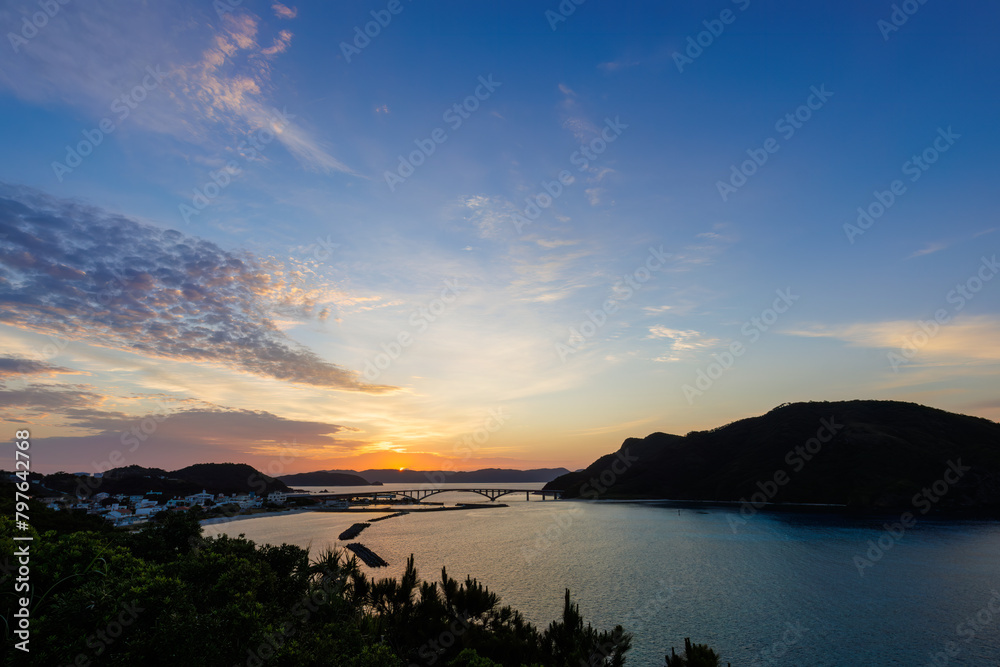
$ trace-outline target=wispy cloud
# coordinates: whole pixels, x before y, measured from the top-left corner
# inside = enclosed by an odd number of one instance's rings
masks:
[[[711,231],[697,234],[695,242],[682,247],[674,253],[672,266],[667,271],[685,271],[695,267],[713,263],[716,257],[724,252],[731,246],[739,240],[738,235],[730,229],[729,225],[725,223],[716,223]]]
[[[293,34],[287,30],[282,30],[274,40],[272,46],[262,50],[262,54],[270,56],[285,52],[289,48]]]
[[[242,8],[216,17],[209,4],[147,5],[142,12],[126,12],[110,0],[97,0],[84,6],[73,3],[61,7],[59,21],[54,20],[31,41],[30,50],[15,55],[11,49],[0,50],[0,85],[21,99],[40,104],[61,103],[79,109],[96,120],[112,115],[110,107],[114,100],[144,80],[147,65],[163,73],[163,81],[121,123],[130,131],[143,130],[181,140],[215,156],[232,154],[240,141],[271,124],[277,104],[271,78],[275,59],[291,48],[293,33],[286,29],[270,31],[260,17]],[[354,173],[297,121],[289,121],[276,138],[307,169]],[[276,2],[272,8],[280,19],[293,19],[298,11]],[[13,24],[14,12],[0,10],[0,24]]]
[[[620,59],[601,63],[596,67],[606,73],[612,73],[620,70],[629,68],[640,64],[639,61]]]
[[[276,17],[284,19],[293,19],[297,16],[298,12],[297,8],[290,8],[283,4],[277,2],[272,4],[272,9],[274,12]]]
[[[288,114],[280,127],[273,127],[274,108],[268,104],[272,65],[269,59],[289,49],[293,34],[287,30],[281,30],[270,47],[261,50],[256,43],[260,24],[259,17],[246,13],[226,13],[210,47],[204,50],[199,61],[181,70],[182,87],[188,100],[197,100],[197,109],[203,116],[224,124],[235,135],[247,135],[263,127],[273,130],[279,142],[305,167],[324,172],[335,171],[354,174],[352,170],[335,157]]]
[[[77,374],[81,372],[41,361],[11,356],[0,357],[0,381],[9,378],[14,378],[22,376],[51,376],[67,374]]]
[[[478,194],[461,198],[459,205],[464,211],[464,218],[472,224],[481,238],[495,240],[508,235],[514,227],[514,222],[519,212],[513,204],[502,197]]]
[[[0,302],[5,307],[7,323],[26,329],[161,358],[172,358],[199,363],[218,363],[250,373],[287,381],[350,391],[385,392],[393,388],[363,383],[355,373],[324,360],[279,332],[275,318],[318,319],[325,310],[300,273],[249,255],[237,256],[205,240],[147,225],[97,209],[0,184],[0,249]]]
[[[605,192],[604,188],[595,187],[585,189],[585,193],[588,203],[592,206],[597,206],[602,202],[601,198]]]
[[[946,363],[966,363],[976,361],[1000,361],[1000,348],[995,344],[1000,338],[1000,317],[983,315],[961,317],[938,327],[936,334],[928,337],[918,321],[899,320],[836,325],[817,325],[808,328],[784,331],[784,334],[804,337],[837,339],[858,347],[882,349],[911,349],[916,340],[922,343],[910,361],[911,365]]]
[[[717,346],[720,340],[716,338],[708,338],[703,334],[694,330],[682,330],[670,328],[662,325],[655,325],[649,328],[647,339],[663,339],[671,341],[668,354],[657,357],[654,361],[663,362],[673,362],[680,361],[698,350]]]
[[[561,124],[563,128],[570,131],[578,141],[582,143],[598,133],[597,127],[582,114],[577,99],[577,93],[564,83],[559,83],[558,90],[564,96],[559,105],[561,120]]]
[[[942,242],[933,242],[925,245],[925,247],[914,252],[906,258],[911,259],[931,254],[947,248],[949,244]]]
[[[4,418],[34,416],[55,412],[62,414],[73,414],[74,409],[91,411],[104,400],[104,396],[88,389],[70,385],[46,384],[32,384],[15,388],[8,388],[4,383],[0,383],[0,413],[4,413]]]
[[[535,240],[535,243],[540,246],[547,249],[551,249],[568,246],[578,245],[581,242],[579,240],[563,239],[544,239],[540,238]]]

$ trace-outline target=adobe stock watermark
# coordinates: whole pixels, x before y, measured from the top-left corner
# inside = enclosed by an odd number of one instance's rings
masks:
[[[867,541],[868,548],[864,555],[858,554],[853,557],[853,563],[857,569],[860,577],[864,577],[866,568],[874,567],[905,535],[906,531],[916,525],[918,519],[910,510],[901,514],[898,521],[892,524],[883,523],[884,532],[877,539]],[[913,496],[910,504],[925,516],[972,467],[962,465],[960,458],[956,461],[947,461],[948,467],[940,478]]]
[[[458,279],[449,279],[444,281],[444,286],[441,290],[439,296],[432,300],[428,305],[420,307],[411,313],[408,322],[413,331],[404,329],[392,340],[381,344],[382,352],[376,353],[374,357],[365,361],[363,375],[368,381],[374,381],[402,355],[404,351],[414,343],[415,337],[426,332],[430,325],[437,320],[467,287],[459,285]]]
[[[233,181],[234,177],[242,173],[242,167],[234,160],[229,160],[223,167],[214,172],[209,171],[209,179],[199,188],[194,188],[190,204],[182,203],[178,205],[179,212],[186,225],[190,224],[192,216],[200,215]],[[236,149],[245,163],[261,158],[264,150],[289,123],[296,116],[288,113],[286,108],[282,112],[272,107],[272,115],[263,126],[251,132],[249,138],[238,143]]]
[[[876,25],[883,37],[883,40],[887,42],[892,34],[900,30],[902,26],[906,24],[911,17],[916,14],[923,5],[926,4],[927,0],[905,0],[901,3],[892,5],[890,14],[888,20],[884,19],[878,19]]]
[[[658,590],[643,604],[632,609],[622,620],[621,625],[633,632],[640,632],[648,621],[654,618],[656,614],[666,607],[667,603],[676,596],[676,590],[679,586],[669,584],[665,579],[658,579]]]
[[[127,447],[127,454],[135,453],[145,441],[151,437],[157,431],[160,424],[166,421],[169,411],[169,406],[161,399],[155,399],[163,413],[147,415],[136,419],[131,428],[121,431],[119,441],[123,449]],[[92,465],[96,473],[102,474],[115,468],[125,467],[128,459],[121,449],[115,449],[110,451],[106,459],[100,462],[92,461]],[[78,477],[75,495],[79,498],[88,498],[103,484],[103,477],[96,477],[92,475]]]
[[[39,0],[37,5],[41,11],[34,12],[30,17],[26,16],[22,17],[22,24],[18,33],[8,32],[7,36],[13,50],[16,53],[33,38],[37,36],[61,10],[63,6],[69,4],[70,0]]]
[[[985,630],[991,630],[991,626],[1000,614],[1000,591],[993,589],[992,594],[987,603],[975,613],[956,625],[955,633],[966,644],[971,642]],[[955,640],[947,640],[944,645],[943,650],[928,654],[928,660],[923,667],[945,667],[951,663],[953,659],[959,657],[963,647]]]
[[[578,505],[566,510],[556,507],[551,512],[551,521],[544,527],[537,529],[531,546],[521,546],[521,554],[526,563],[530,563],[558,542],[569,529],[582,510]],[[617,483],[618,479],[641,458],[629,454],[628,448],[622,448],[614,455],[611,463],[598,474],[581,485],[579,497],[588,500],[597,500]]]
[[[31,361],[47,362],[57,357],[68,347],[72,339],[66,335],[50,333],[44,335],[51,341],[32,350]],[[116,268],[111,268],[110,273],[121,286],[103,287],[97,295],[96,300],[100,306],[106,307],[110,304],[112,299],[120,295],[123,287],[132,287],[121,271]],[[97,317],[104,312],[95,307],[88,313],[79,315],[76,321],[81,329],[93,324]],[[22,364],[18,369],[18,373],[26,373]]]
[[[739,340],[732,342],[722,354],[713,353],[714,360],[705,367],[697,370],[694,385],[684,384],[681,389],[689,405],[693,405],[695,398],[701,396],[713,386],[715,381],[722,377],[735,364],[735,360],[746,352],[748,346],[758,341],[763,333],[767,332],[778,320],[780,316],[788,311],[801,296],[792,294],[790,287],[783,291],[779,289],[775,291],[777,296],[770,307],[765,309],[758,315],[743,323],[740,329],[741,335],[749,340],[746,345]]]
[[[276,626],[275,630],[266,635],[264,640],[255,647],[246,649],[246,659],[235,664],[247,667],[262,667],[264,662],[274,657],[280,649],[300,631],[308,625],[310,619],[321,607],[342,594],[345,587],[344,577],[335,574],[325,569],[319,586],[306,593],[302,597],[290,610],[289,619]]]
[[[620,624],[623,629],[627,629],[631,633],[639,633],[644,628],[646,623],[662,610],[675,595],[675,587],[671,586],[661,578],[658,582],[659,588],[644,604],[631,610],[625,617]],[[613,631],[610,640],[596,647],[586,660],[581,659],[579,667],[599,667],[609,664],[607,659],[612,656],[615,650],[619,646],[622,636]]]
[[[416,169],[424,164],[428,158],[436,152],[438,146],[446,142],[449,136],[444,128],[438,127],[431,131],[427,138],[413,140],[418,149],[412,151],[406,156],[398,155],[399,163],[394,171],[385,170],[384,179],[391,192],[395,192],[396,187],[402,184],[415,173]],[[479,84],[471,95],[447,108],[442,115],[442,119],[450,128],[452,132],[457,131],[472,114],[479,109],[482,103],[488,100],[502,83],[493,80],[493,73],[486,77],[478,76]]]
[[[395,16],[399,15],[405,8],[400,0],[389,0],[385,8],[380,10],[371,10],[370,14],[373,20],[366,22],[363,27],[359,25],[354,27],[352,43],[341,41],[339,46],[346,63],[350,64],[354,56],[358,55],[371,44],[372,40],[381,34],[383,30],[389,26]]]
[[[438,661],[443,653],[453,646],[458,640],[471,626],[471,620],[476,616],[466,611],[453,618],[446,629],[441,632],[435,637],[423,643],[417,650],[417,654],[423,663],[410,663],[408,667],[420,667],[420,664],[432,665]]]
[[[750,664],[751,667],[767,667],[773,665],[782,665],[789,664],[784,659],[791,647],[799,643],[809,629],[803,626],[801,622],[785,622],[786,629],[782,634],[780,639],[775,641],[771,646],[761,650]]]
[[[951,322],[955,314],[961,311],[984,287],[990,281],[1000,272],[1000,265],[994,255],[990,258],[982,257],[978,271],[963,282],[957,284],[946,296],[947,303],[954,305],[950,312],[944,308],[937,309],[929,321],[919,320],[917,329],[905,338],[898,351],[894,350],[887,353],[887,358],[893,371],[898,373],[901,365],[909,362],[934,338],[938,335],[942,327]]]
[[[726,8],[721,11],[717,19],[706,19],[702,23],[706,29],[700,32],[695,36],[687,36],[687,45],[683,53],[677,51],[673,52],[672,57],[680,73],[684,73],[684,67],[694,63],[723,33],[728,25],[733,25],[738,15],[732,9]],[[731,0],[742,12],[749,8],[752,0]]]
[[[730,177],[726,181],[718,180],[716,186],[723,202],[728,201],[729,197],[747,184],[748,180],[758,172],[769,160],[771,156],[780,150],[781,145],[775,137],[770,137],[763,142],[761,149],[747,149],[746,154],[750,157],[738,165],[732,164]],[[814,113],[823,108],[834,94],[825,88],[825,83],[818,86],[811,86],[809,95],[804,103],[775,122],[774,127],[786,142],[813,117]]]
[[[330,234],[324,238],[317,236],[315,241],[309,244],[305,249],[307,252],[311,250],[314,258],[319,261],[325,261],[331,257],[333,253],[341,244],[332,242]]]
[[[544,180],[539,184],[544,192],[539,191],[525,199],[525,207],[523,211],[518,211],[512,218],[512,222],[518,234],[522,233],[525,226],[530,224],[541,215],[542,210],[549,208],[563,193],[566,187],[574,183],[576,179],[569,170],[561,170],[556,180],[548,181]],[[585,172],[594,161],[607,150],[608,146],[616,140],[628,126],[620,121],[620,115],[613,119],[607,118],[599,136],[582,145],[569,156],[569,162],[578,168],[579,172]]]
[[[898,199],[907,192],[907,187],[901,178],[890,182],[889,188],[884,191],[873,191],[874,200],[866,206],[858,207],[856,224],[844,223],[843,228],[848,241],[854,245],[855,238],[862,235],[895,204]],[[904,175],[909,176],[909,182],[915,182],[939,160],[941,155],[949,150],[961,136],[953,132],[951,125],[946,130],[938,127],[938,135],[929,146],[920,153],[914,155],[902,165],[901,170]]]
[[[650,280],[653,274],[663,268],[672,254],[663,252],[663,245],[658,248],[649,247],[649,255],[644,262],[632,272],[624,276],[611,287],[615,295],[604,301],[599,310],[585,310],[586,318],[580,324],[569,328],[569,336],[565,343],[559,342],[555,343],[555,350],[564,364],[569,357],[582,349],[587,341],[596,335],[599,330],[607,323],[609,317],[618,312],[622,304],[628,302],[643,285]]]
[[[482,425],[470,433],[466,433],[455,442],[452,447],[452,455],[461,456],[460,463],[466,462],[488,442],[492,435],[501,429],[506,423],[509,417],[505,414],[502,406],[490,410]],[[442,466],[442,471],[426,471],[425,476],[430,482],[421,486],[423,490],[437,489],[447,482],[447,473],[457,471],[457,463],[450,458]]]
[[[578,6],[582,5],[587,0],[561,0],[557,8],[558,12],[550,9],[545,11],[544,16],[548,22],[552,31],[555,31],[560,24],[566,21],[568,17],[574,14]]]
[[[117,620],[112,620],[104,630],[88,636],[85,644],[87,648],[92,649],[94,656],[100,656],[121,637],[125,630],[129,627],[138,619],[139,615],[146,608],[138,606],[138,601],[134,600],[121,606],[123,611],[117,616]],[[80,653],[74,658],[72,665],[78,665],[91,664],[87,653]]]
[[[51,166],[58,181],[62,182],[65,176],[71,173],[83,163],[84,159],[93,153],[97,146],[101,145],[106,137],[114,132],[142,102],[146,100],[150,92],[157,89],[167,74],[161,71],[160,67],[147,66],[145,77],[129,91],[113,99],[108,107],[113,116],[107,116],[100,121],[96,127],[82,130],[83,139],[73,145],[66,145],[66,154],[63,162],[53,161]]]
[[[751,495],[749,499],[740,497],[741,505],[738,516],[728,515],[727,520],[731,531],[736,535],[739,526],[748,524],[747,520],[757,514],[760,509],[773,500],[781,488],[789,483],[793,474],[801,472],[805,465],[821,452],[824,445],[832,441],[838,431],[845,427],[837,423],[833,415],[828,420],[824,418],[820,420],[821,425],[817,430],[814,436],[787,452],[783,460],[791,468],[791,474],[783,468],[777,469],[770,478],[763,481],[757,481],[756,485],[759,490]]]

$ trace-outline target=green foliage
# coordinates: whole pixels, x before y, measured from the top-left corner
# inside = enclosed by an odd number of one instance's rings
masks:
[[[551,623],[545,634],[544,643],[554,661],[550,664],[556,667],[576,667],[580,665],[607,665],[611,667],[621,667],[625,663],[624,656],[631,646],[631,635],[625,632],[621,626],[617,626],[612,632],[597,632],[588,623],[585,627],[577,605],[572,604],[569,589],[565,590],[563,620]]]
[[[475,579],[455,580],[442,568],[440,582],[421,581],[411,555],[401,578],[369,579],[353,556],[331,549],[310,560],[308,551],[293,545],[257,545],[243,536],[202,538],[196,515],[169,514],[140,531],[33,533],[31,583],[30,600],[32,652],[7,651],[4,665],[175,665],[266,665],[270,667],[399,667],[407,665],[451,665],[455,667],[564,667],[624,665],[632,637],[619,626],[609,633],[585,624],[567,590],[563,617],[542,633]],[[4,644],[14,645],[11,623],[17,602],[9,585],[0,594],[0,609],[5,619]],[[9,518],[0,516],[0,546],[12,554],[14,526]]]
[[[447,667],[503,667],[501,664],[480,656],[475,650],[469,649],[464,649],[457,657],[447,664]]]
[[[87,530],[106,533],[113,532],[113,526],[107,521],[98,515],[88,515],[85,510],[52,510],[33,498],[28,500],[29,509],[28,514],[32,526],[42,533],[52,530],[59,532],[70,532],[78,530]],[[15,484],[5,482],[0,485],[0,516],[8,516],[13,517],[15,513]]]
[[[720,656],[705,644],[692,644],[689,638],[685,638],[685,651],[683,655],[677,655],[673,648],[671,648],[671,655],[665,656],[666,667],[719,667],[720,663]]]

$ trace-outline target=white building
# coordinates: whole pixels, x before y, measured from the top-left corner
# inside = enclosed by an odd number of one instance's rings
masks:
[[[208,493],[203,489],[202,493],[198,494],[193,494],[186,497],[188,504],[193,505],[205,505],[206,502],[211,500],[214,501],[214,496]]]
[[[143,516],[148,517],[165,510],[166,508],[163,506],[159,506],[156,505],[152,506],[148,506],[135,509],[135,516]]]
[[[275,491],[268,494],[267,498],[267,502],[275,504],[281,505],[285,504],[288,495],[282,492]]]

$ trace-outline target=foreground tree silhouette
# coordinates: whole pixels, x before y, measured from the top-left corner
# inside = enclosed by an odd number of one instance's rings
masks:
[[[720,656],[705,644],[692,644],[690,638],[685,638],[685,650],[683,655],[676,655],[674,648],[671,648],[671,655],[665,655],[666,667],[720,667]]]
[[[562,621],[552,622],[544,635],[544,647],[554,661],[550,664],[560,667],[577,667],[581,665],[606,665],[610,667],[622,667],[625,663],[625,653],[630,649],[632,636],[619,625],[611,632],[599,632],[592,628],[589,623],[585,626],[577,605],[572,603],[569,589],[566,589]]]
[[[30,654],[9,650],[0,657],[0,664],[50,667],[70,664],[208,667],[240,665],[251,667],[403,667],[407,665],[461,667],[623,667],[632,637],[619,626],[612,631],[600,631],[584,622],[567,589],[562,617],[542,632],[475,579],[455,580],[442,568],[440,582],[420,581],[412,555],[401,577],[371,580],[347,552],[329,548],[311,560],[308,550],[292,545],[258,545],[242,536],[202,538],[194,516],[176,514],[137,532],[33,532],[30,606],[33,640]],[[12,587],[0,594],[6,646],[14,643],[12,631],[16,602]],[[13,554],[14,521],[8,516],[0,516],[0,547]],[[691,661],[671,665],[716,665]]]

